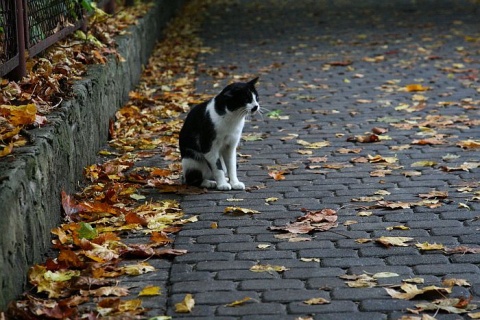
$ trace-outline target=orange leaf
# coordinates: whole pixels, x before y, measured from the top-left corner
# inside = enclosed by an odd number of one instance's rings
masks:
[[[172,242],[172,239],[169,238],[166,233],[154,231],[155,232],[152,232],[150,239],[150,241],[156,244],[165,245]]]
[[[284,171],[280,171],[274,170],[275,171],[271,171],[267,174],[275,180],[277,181],[281,180],[285,180],[285,175],[284,177],[285,172]]]
[[[3,150],[0,151],[0,158],[3,157],[4,157],[11,153],[13,149],[13,143],[8,144],[10,145],[4,146]]]
[[[417,92],[426,91],[430,89],[429,87],[425,87],[420,84],[410,84],[405,87],[407,92]]]

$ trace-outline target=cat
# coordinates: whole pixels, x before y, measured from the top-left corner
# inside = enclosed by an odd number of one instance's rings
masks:
[[[225,87],[220,93],[210,100],[199,104],[193,107],[188,114],[180,131],[179,142],[182,162],[183,180],[185,184],[199,187],[214,188],[221,190],[245,190],[245,185],[237,179],[236,149],[242,134],[246,116],[260,111],[259,100],[255,85],[258,81],[258,77],[248,82],[235,82]],[[230,180],[225,179],[227,174]]]

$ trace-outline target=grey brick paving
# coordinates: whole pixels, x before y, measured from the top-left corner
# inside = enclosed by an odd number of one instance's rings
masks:
[[[462,278],[471,282],[471,287],[455,288],[457,295],[471,296],[474,303],[480,300],[480,255],[417,250],[415,243],[440,243],[451,248],[462,245],[480,247],[478,212],[480,205],[473,197],[478,190],[480,168],[448,172],[441,171],[441,166],[458,166],[466,162],[478,162],[480,149],[462,150],[455,143],[469,139],[480,140],[480,84],[478,78],[480,55],[480,8],[471,1],[424,0],[366,1],[269,0],[213,1],[207,8],[205,24],[199,29],[204,45],[215,50],[200,56],[197,91],[215,94],[235,76],[260,76],[258,87],[261,105],[272,111],[277,110],[288,119],[253,116],[246,124],[245,133],[265,134],[260,141],[242,141],[239,152],[252,156],[239,163],[239,177],[251,190],[225,192],[214,191],[177,197],[187,215],[198,215],[199,222],[186,225],[176,236],[173,247],[190,251],[162,265],[157,274],[141,281],[156,281],[165,287],[163,299],[143,301],[152,316],[164,313],[178,319],[295,319],[299,317],[318,319],[398,319],[422,299],[409,301],[391,298],[382,286],[401,284],[402,279],[422,277],[427,285],[440,285],[443,278]],[[274,237],[279,233],[268,230],[268,226],[282,226],[302,215],[302,208],[313,210],[328,208],[337,210],[339,226],[328,231],[306,235],[310,241],[294,242]],[[390,192],[382,196],[385,201],[414,203],[422,200],[418,194],[448,190],[448,198],[439,199],[438,206],[412,205],[404,210],[375,207],[376,201],[351,201],[356,198],[374,196],[379,190]],[[378,279],[378,286],[371,288],[350,288],[340,276],[372,274],[380,272],[398,273],[395,277]],[[386,248],[374,242],[358,243],[359,238],[375,239],[382,236],[414,238],[410,246]],[[373,127],[386,128],[389,139],[373,143],[347,142],[348,137],[371,134]],[[174,307],[187,293],[193,294],[196,304],[191,314],[175,314]],[[295,165],[282,181],[274,181],[268,174],[267,165]],[[397,157],[392,167],[381,163],[356,163],[351,159],[370,156]],[[298,151],[306,149],[297,143],[299,139],[311,142],[329,141],[330,145],[302,156]],[[224,207],[233,205],[258,210],[260,214],[240,216],[224,215]],[[283,272],[257,273],[249,270],[256,264],[280,265],[289,269]],[[446,140],[446,145],[412,145],[413,140],[433,137]],[[419,83],[432,89],[424,92],[405,92],[405,85]],[[320,305],[308,305],[303,302],[311,298],[325,298],[331,303]],[[253,299],[239,307],[227,307],[228,303],[246,297]],[[224,78],[213,77],[202,70],[218,69],[225,74]],[[433,167],[412,167],[417,161],[436,161]],[[438,313],[436,319],[458,319],[463,316]],[[372,176],[372,170],[391,169],[384,177]],[[339,148],[360,148],[359,153],[341,154]],[[325,162],[311,163],[311,157],[326,157]],[[386,230],[404,224],[409,230]],[[466,182],[472,185],[471,190],[459,190]],[[459,159],[445,160],[447,154],[457,155]],[[371,211],[371,216],[359,216],[360,211]],[[277,201],[267,204],[265,198],[276,197]],[[404,175],[410,171],[421,173],[415,176]],[[232,203],[231,198],[243,199]],[[404,110],[416,105],[418,109]]]

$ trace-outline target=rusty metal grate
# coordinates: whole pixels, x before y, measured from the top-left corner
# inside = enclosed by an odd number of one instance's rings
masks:
[[[12,1],[4,0],[0,0],[0,64],[3,64],[15,57],[18,53],[17,45],[16,26],[16,16],[15,3]]]
[[[29,31],[27,38],[27,47],[30,48],[60,31],[60,30],[74,26],[76,22],[82,19],[82,8],[79,1],[73,0],[27,0],[27,12]]]

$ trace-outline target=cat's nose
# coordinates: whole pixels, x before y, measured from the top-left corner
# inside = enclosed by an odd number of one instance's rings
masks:
[[[251,109],[251,113],[255,113],[259,108],[259,107],[260,106],[256,105]]]

